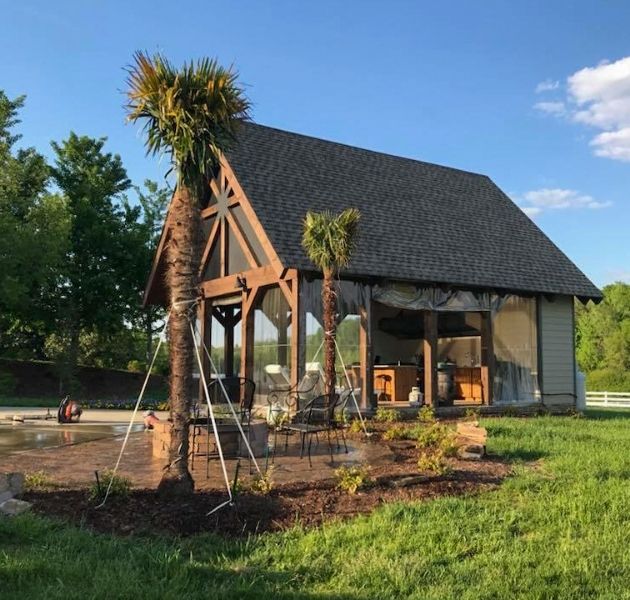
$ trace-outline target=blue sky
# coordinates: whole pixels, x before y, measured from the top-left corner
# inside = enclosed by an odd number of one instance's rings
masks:
[[[540,226],[598,286],[620,279],[630,281],[630,2],[507,1],[416,2],[410,1],[259,1],[117,2],[23,0],[5,4],[0,25],[0,87],[10,95],[27,94],[27,105],[22,114],[23,142],[49,154],[49,141],[64,139],[70,131],[109,138],[107,149],[120,154],[134,182],[163,177],[168,165],[146,156],[138,129],[124,123],[124,70],[136,49],[161,50],[175,62],[208,54],[236,66],[254,104],[253,119],[272,126],[487,174],[528,212]]]

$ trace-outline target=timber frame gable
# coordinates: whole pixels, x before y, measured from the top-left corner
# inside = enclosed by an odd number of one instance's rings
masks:
[[[210,323],[214,317],[225,330],[226,357],[233,357],[234,327],[241,325],[241,376],[250,376],[253,366],[253,321],[255,305],[264,290],[272,286],[279,286],[290,308],[291,328],[295,342],[304,334],[299,322],[299,283],[297,270],[283,266],[227,159],[222,156],[217,174],[209,180],[209,198],[207,204],[201,211],[201,230],[200,290],[202,297],[199,310],[202,336],[210,348]],[[170,206],[169,207],[145,292],[144,303],[167,303],[164,282],[164,259],[169,240]],[[300,379],[299,353],[295,350],[291,355],[291,379],[294,384]],[[240,303],[240,309],[222,305],[226,297]],[[228,373],[234,373],[234,366],[229,358],[225,367]],[[205,357],[204,369],[210,368]]]

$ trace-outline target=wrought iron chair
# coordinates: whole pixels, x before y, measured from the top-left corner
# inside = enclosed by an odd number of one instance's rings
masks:
[[[272,389],[266,398],[271,409],[278,404],[283,408],[291,412],[297,412],[311,400],[319,395],[323,392],[321,383],[322,379],[319,373],[315,370],[307,371],[304,376],[296,385],[283,389]]]
[[[300,435],[300,458],[303,458],[305,449],[307,450],[310,468],[312,465],[311,453],[312,437],[325,432],[327,436],[331,462],[334,462],[331,433],[336,432],[335,417],[335,411],[338,405],[340,396],[335,393],[327,395],[321,395],[313,399],[301,410],[297,412],[292,421],[284,424],[279,432],[285,434],[285,451],[288,446],[288,436],[293,432]],[[308,446],[306,443],[308,436]]]
[[[212,380],[208,387],[209,398],[217,417],[217,407],[227,406],[227,402],[222,385],[248,438],[248,444],[250,440],[250,426],[255,395],[255,382],[249,379],[235,376]],[[199,407],[196,407],[194,413],[191,466],[194,470],[194,462],[196,439],[201,432],[199,422]],[[212,425],[208,414],[206,423],[208,446],[206,453],[197,452],[200,454],[205,454],[207,461],[216,456],[217,452],[211,452],[209,446],[210,435],[212,431]],[[230,410],[220,409],[218,417],[225,411],[225,416],[230,420],[233,416]],[[248,456],[251,472],[251,456]]]

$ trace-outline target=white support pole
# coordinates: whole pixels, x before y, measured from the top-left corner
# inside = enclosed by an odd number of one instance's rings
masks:
[[[223,394],[227,402],[228,406],[247,448],[249,454],[258,473],[262,476],[262,474],[248,440],[247,436],[244,431],[227,392],[209,351],[202,339],[201,342],[212,369],[216,377]],[[195,332],[193,329],[193,338],[196,342]],[[203,376],[203,380],[205,383],[205,373]],[[204,371],[203,370],[200,365],[200,371]],[[197,349],[196,344],[195,347]]]
[[[211,420],[217,448],[229,498],[229,500],[216,507],[207,513],[207,516],[227,505],[233,503],[233,496],[228,476],[216,422],[210,398],[206,379],[198,347],[196,341],[194,329],[191,322],[189,322],[190,327],[193,338],[193,342],[195,349],[195,353],[200,371],[200,375],[208,408],[208,416]]]
[[[119,467],[127,445],[136,416],[147,386],[165,334],[170,316],[170,311],[165,320],[163,329],[159,337],[159,341],[148,369],[140,392],[133,411],[120,452],[110,478],[106,492],[102,502],[94,508],[100,508],[104,506],[109,496],[114,479]]]
[[[370,435],[367,430],[365,423],[360,410],[359,404],[357,400],[354,392],[354,388],[351,383],[349,377],[348,373],[339,348],[336,338],[334,338],[336,350],[342,365],[344,372],[350,391],[352,397],[362,426],[364,432],[367,438]]]

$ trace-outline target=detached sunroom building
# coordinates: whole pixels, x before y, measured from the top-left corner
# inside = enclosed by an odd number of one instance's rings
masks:
[[[339,362],[340,383],[349,379],[361,393],[361,404],[368,410],[378,401],[406,402],[412,386],[419,385],[427,403],[442,406],[470,404],[569,407],[575,404],[574,299],[599,301],[602,293],[488,177],[419,161],[373,152],[246,122],[241,129],[238,143],[221,162],[221,168],[210,181],[203,211],[202,304],[199,317],[206,342],[211,344],[223,375],[242,375],[255,381],[258,402],[265,404],[272,368],[281,371],[295,385],[322,355],[316,355],[322,339],[320,277],[301,248],[302,222],[307,210],[321,211],[357,207],[361,212],[358,241],[350,266],[340,275],[338,341],[348,377]],[[170,234],[167,218],[144,299],[150,303],[165,303],[163,250]]]

